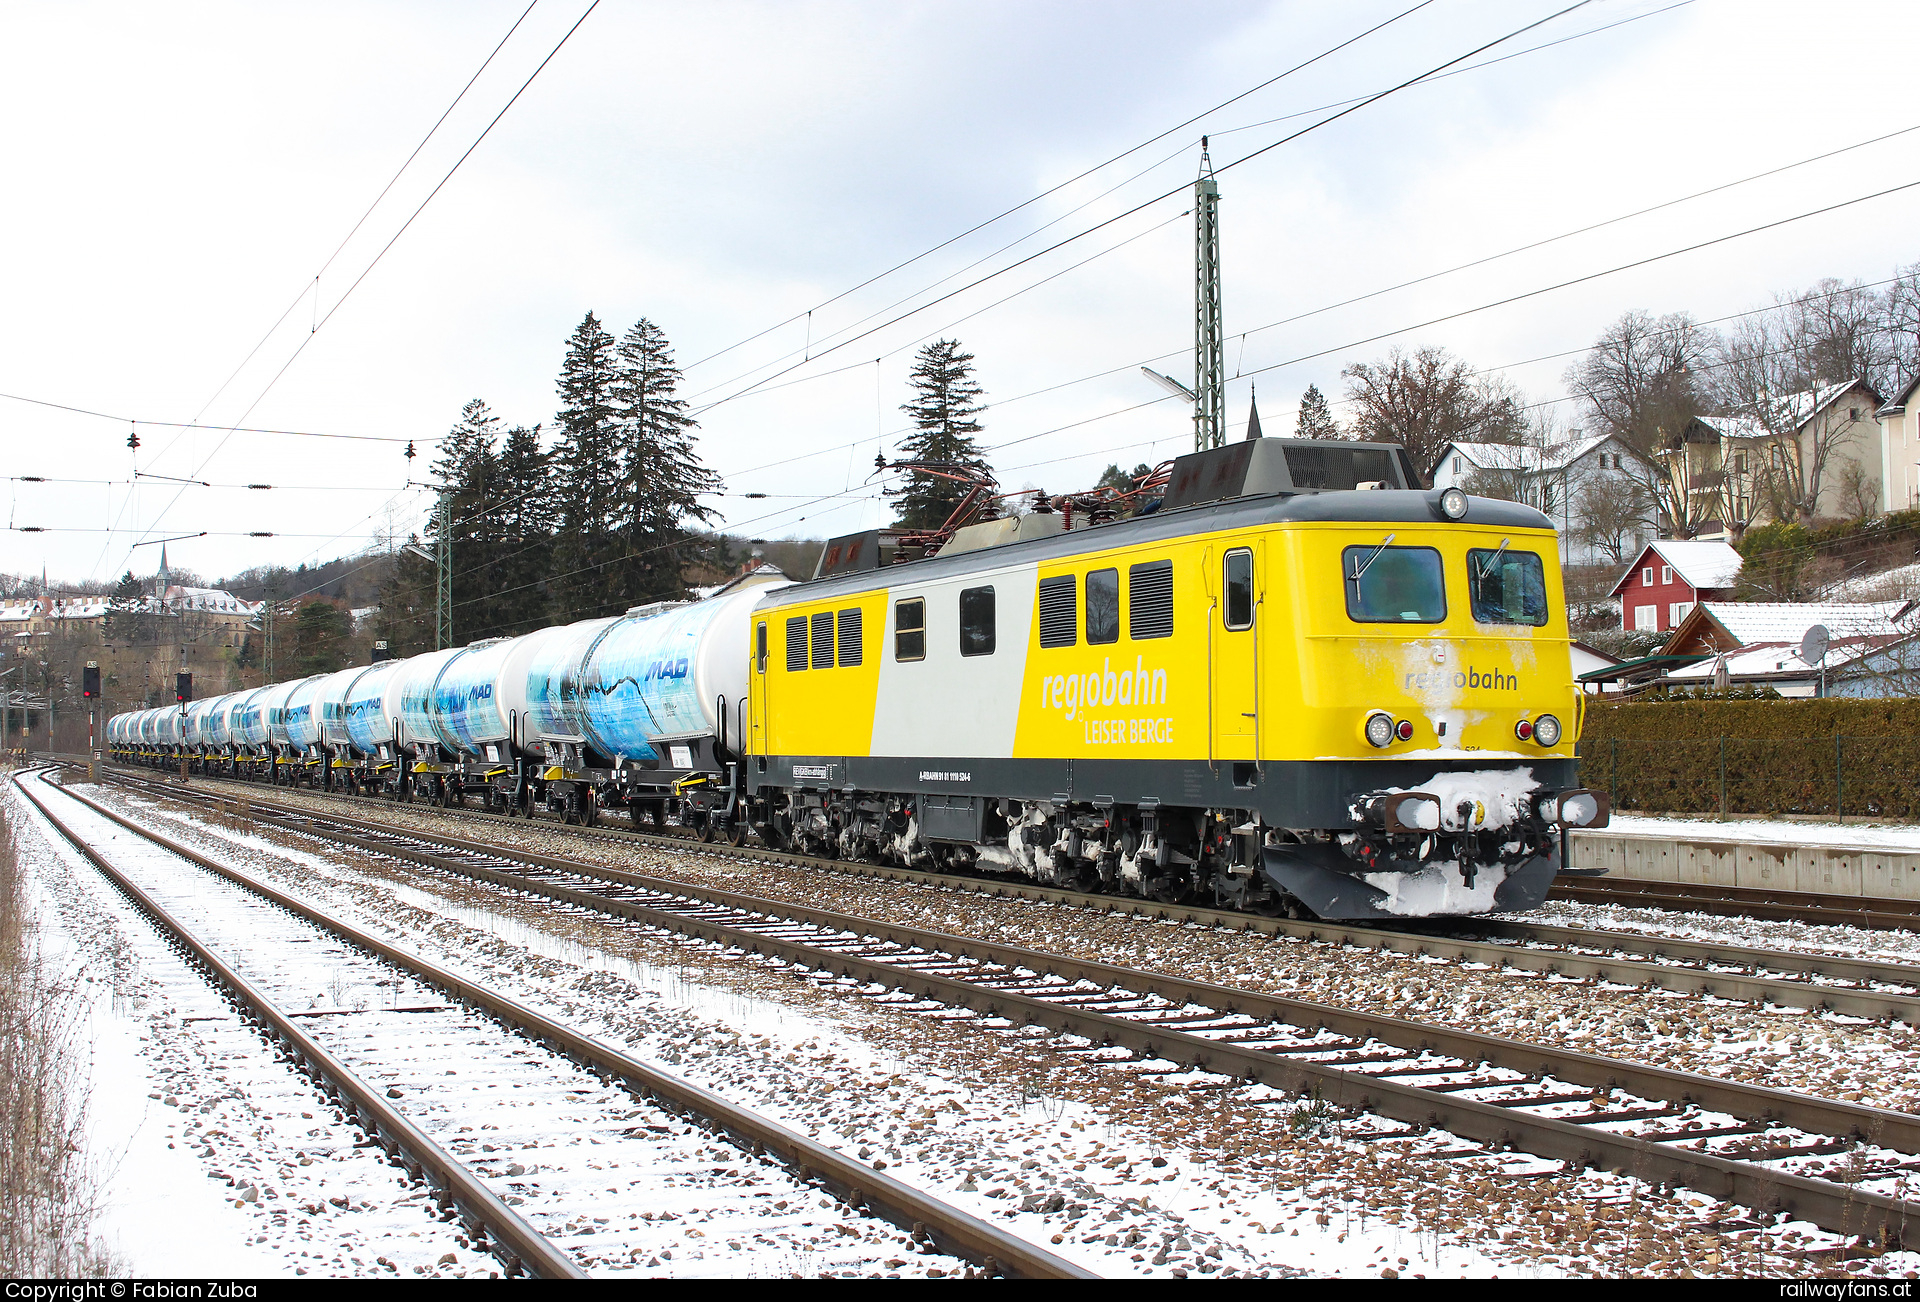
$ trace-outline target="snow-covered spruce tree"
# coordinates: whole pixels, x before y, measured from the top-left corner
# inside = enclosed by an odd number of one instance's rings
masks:
[[[616,555],[625,495],[620,413],[615,396],[620,364],[614,339],[590,311],[569,338],[557,388],[562,402],[554,420],[559,439],[553,455],[557,471],[554,498],[559,533],[554,553],[553,618],[564,620],[599,614],[616,602],[607,576]]]
[[[921,348],[908,382],[915,396],[899,409],[914,423],[915,431],[902,441],[897,459],[945,463],[989,471],[990,467],[974,437],[982,428],[975,417],[984,407],[981,387],[973,377],[973,355],[962,351],[958,340],[940,339]],[[935,529],[946,523],[968,489],[954,480],[913,472],[900,487],[886,490],[886,495],[894,499],[897,527],[916,530]]]
[[[1296,431],[1297,437],[1319,439],[1336,439],[1341,437],[1338,427],[1332,417],[1327,402],[1316,386],[1310,384],[1299,403]]]
[[[620,513],[621,544],[615,593],[628,605],[685,597],[684,565],[699,544],[686,525],[709,522],[716,511],[700,497],[721,488],[720,478],[702,463],[695,449],[695,423],[677,392],[681,380],[668,339],[657,325],[643,317],[630,328],[618,345],[613,403],[619,421],[624,495]]]

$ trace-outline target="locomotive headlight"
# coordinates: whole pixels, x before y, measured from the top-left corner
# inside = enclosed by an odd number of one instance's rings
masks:
[[[1376,712],[1369,716],[1365,724],[1365,735],[1368,742],[1376,748],[1385,748],[1392,744],[1395,737],[1395,722],[1390,715],[1383,712]]]
[[[1543,747],[1551,747],[1557,745],[1561,738],[1561,724],[1555,716],[1544,713],[1535,720],[1533,726],[1534,740]]]
[[[1449,487],[1440,494],[1439,505],[1441,512],[1450,520],[1460,520],[1467,514],[1469,502],[1467,494],[1458,487]]]

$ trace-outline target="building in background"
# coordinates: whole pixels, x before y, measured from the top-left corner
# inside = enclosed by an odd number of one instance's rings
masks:
[[[1619,600],[1623,631],[1664,632],[1678,628],[1700,602],[1730,599],[1742,566],[1741,555],[1725,542],[1662,540],[1647,544],[1614,585],[1611,595]]]

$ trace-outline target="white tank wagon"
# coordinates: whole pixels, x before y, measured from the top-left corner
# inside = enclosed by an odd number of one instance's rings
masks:
[[[346,724],[346,701],[355,681],[370,671],[369,666],[354,666],[323,676],[315,685],[312,701],[312,712],[317,733],[315,744],[320,761],[320,785],[329,790],[340,784],[336,778],[351,786],[353,761],[351,739]]]
[[[274,689],[268,686],[237,694],[232,699],[228,714],[230,739],[235,748],[237,762],[248,766],[257,765],[271,756],[264,704],[266,696]]]
[[[588,621],[562,629],[527,655],[524,689],[526,712],[521,738],[530,754],[523,763],[528,776],[521,798],[559,811],[569,821],[595,822],[602,807],[625,807],[634,818],[663,822],[669,813],[704,828],[727,803],[729,765],[737,762],[748,672],[746,649],[751,614],[769,588],[758,588],[702,601],[636,608],[620,618]],[[509,686],[521,686],[516,672]]]
[[[318,692],[328,675],[313,675],[297,682],[287,699],[283,716],[286,733],[286,754],[293,764],[286,775],[288,781],[313,785],[323,773],[324,751],[321,744],[321,725]]]

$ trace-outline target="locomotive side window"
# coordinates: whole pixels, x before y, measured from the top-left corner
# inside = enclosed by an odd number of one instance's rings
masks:
[[[1040,646],[1044,648],[1069,647],[1077,644],[1076,577],[1070,574],[1043,578],[1039,584],[1039,612]]]
[[[859,608],[839,610],[837,618],[838,662],[841,667],[860,666],[863,657],[862,612]]]
[[[1479,623],[1540,626],[1547,622],[1547,603],[1542,558],[1534,553],[1501,550],[1468,550],[1467,562],[1471,608],[1475,621]]]
[[[811,618],[812,668],[830,668],[834,666],[834,614],[830,611],[815,613]]]
[[[1085,605],[1086,637],[1090,645],[1110,644],[1117,642],[1119,635],[1119,581],[1117,569],[1110,568],[1091,572],[1086,576]]]
[[[959,600],[960,624],[960,651],[963,656],[993,655],[996,643],[995,602],[995,588],[988,586],[962,590]]]
[[[1129,636],[1133,641],[1169,637],[1173,634],[1173,578],[1171,560],[1164,560],[1129,567]]]
[[[785,643],[786,647],[786,668],[790,673],[808,669],[808,622],[805,616],[789,618],[786,623]]]
[[[1392,547],[1386,543],[1346,547],[1341,555],[1348,616],[1357,622],[1438,623],[1446,618],[1446,604],[1440,552],[1424,547]]]
[[[1253,560],[1251,550],[1237,549],[1226,553],[1224,559],[1224,588],[1225,600],[1223,610],[1225,627],[1230,630],[1243,630],[1251,627],[1253,620]]]
[[[898,601],[895,612],[895,661],[920,661],[925,659],[925,634],[924,599]]]
[[[757,671],[761,673],[765,673],[768,662],[768,627],[766,621],[759,621],[756,627],[755,655]]]

